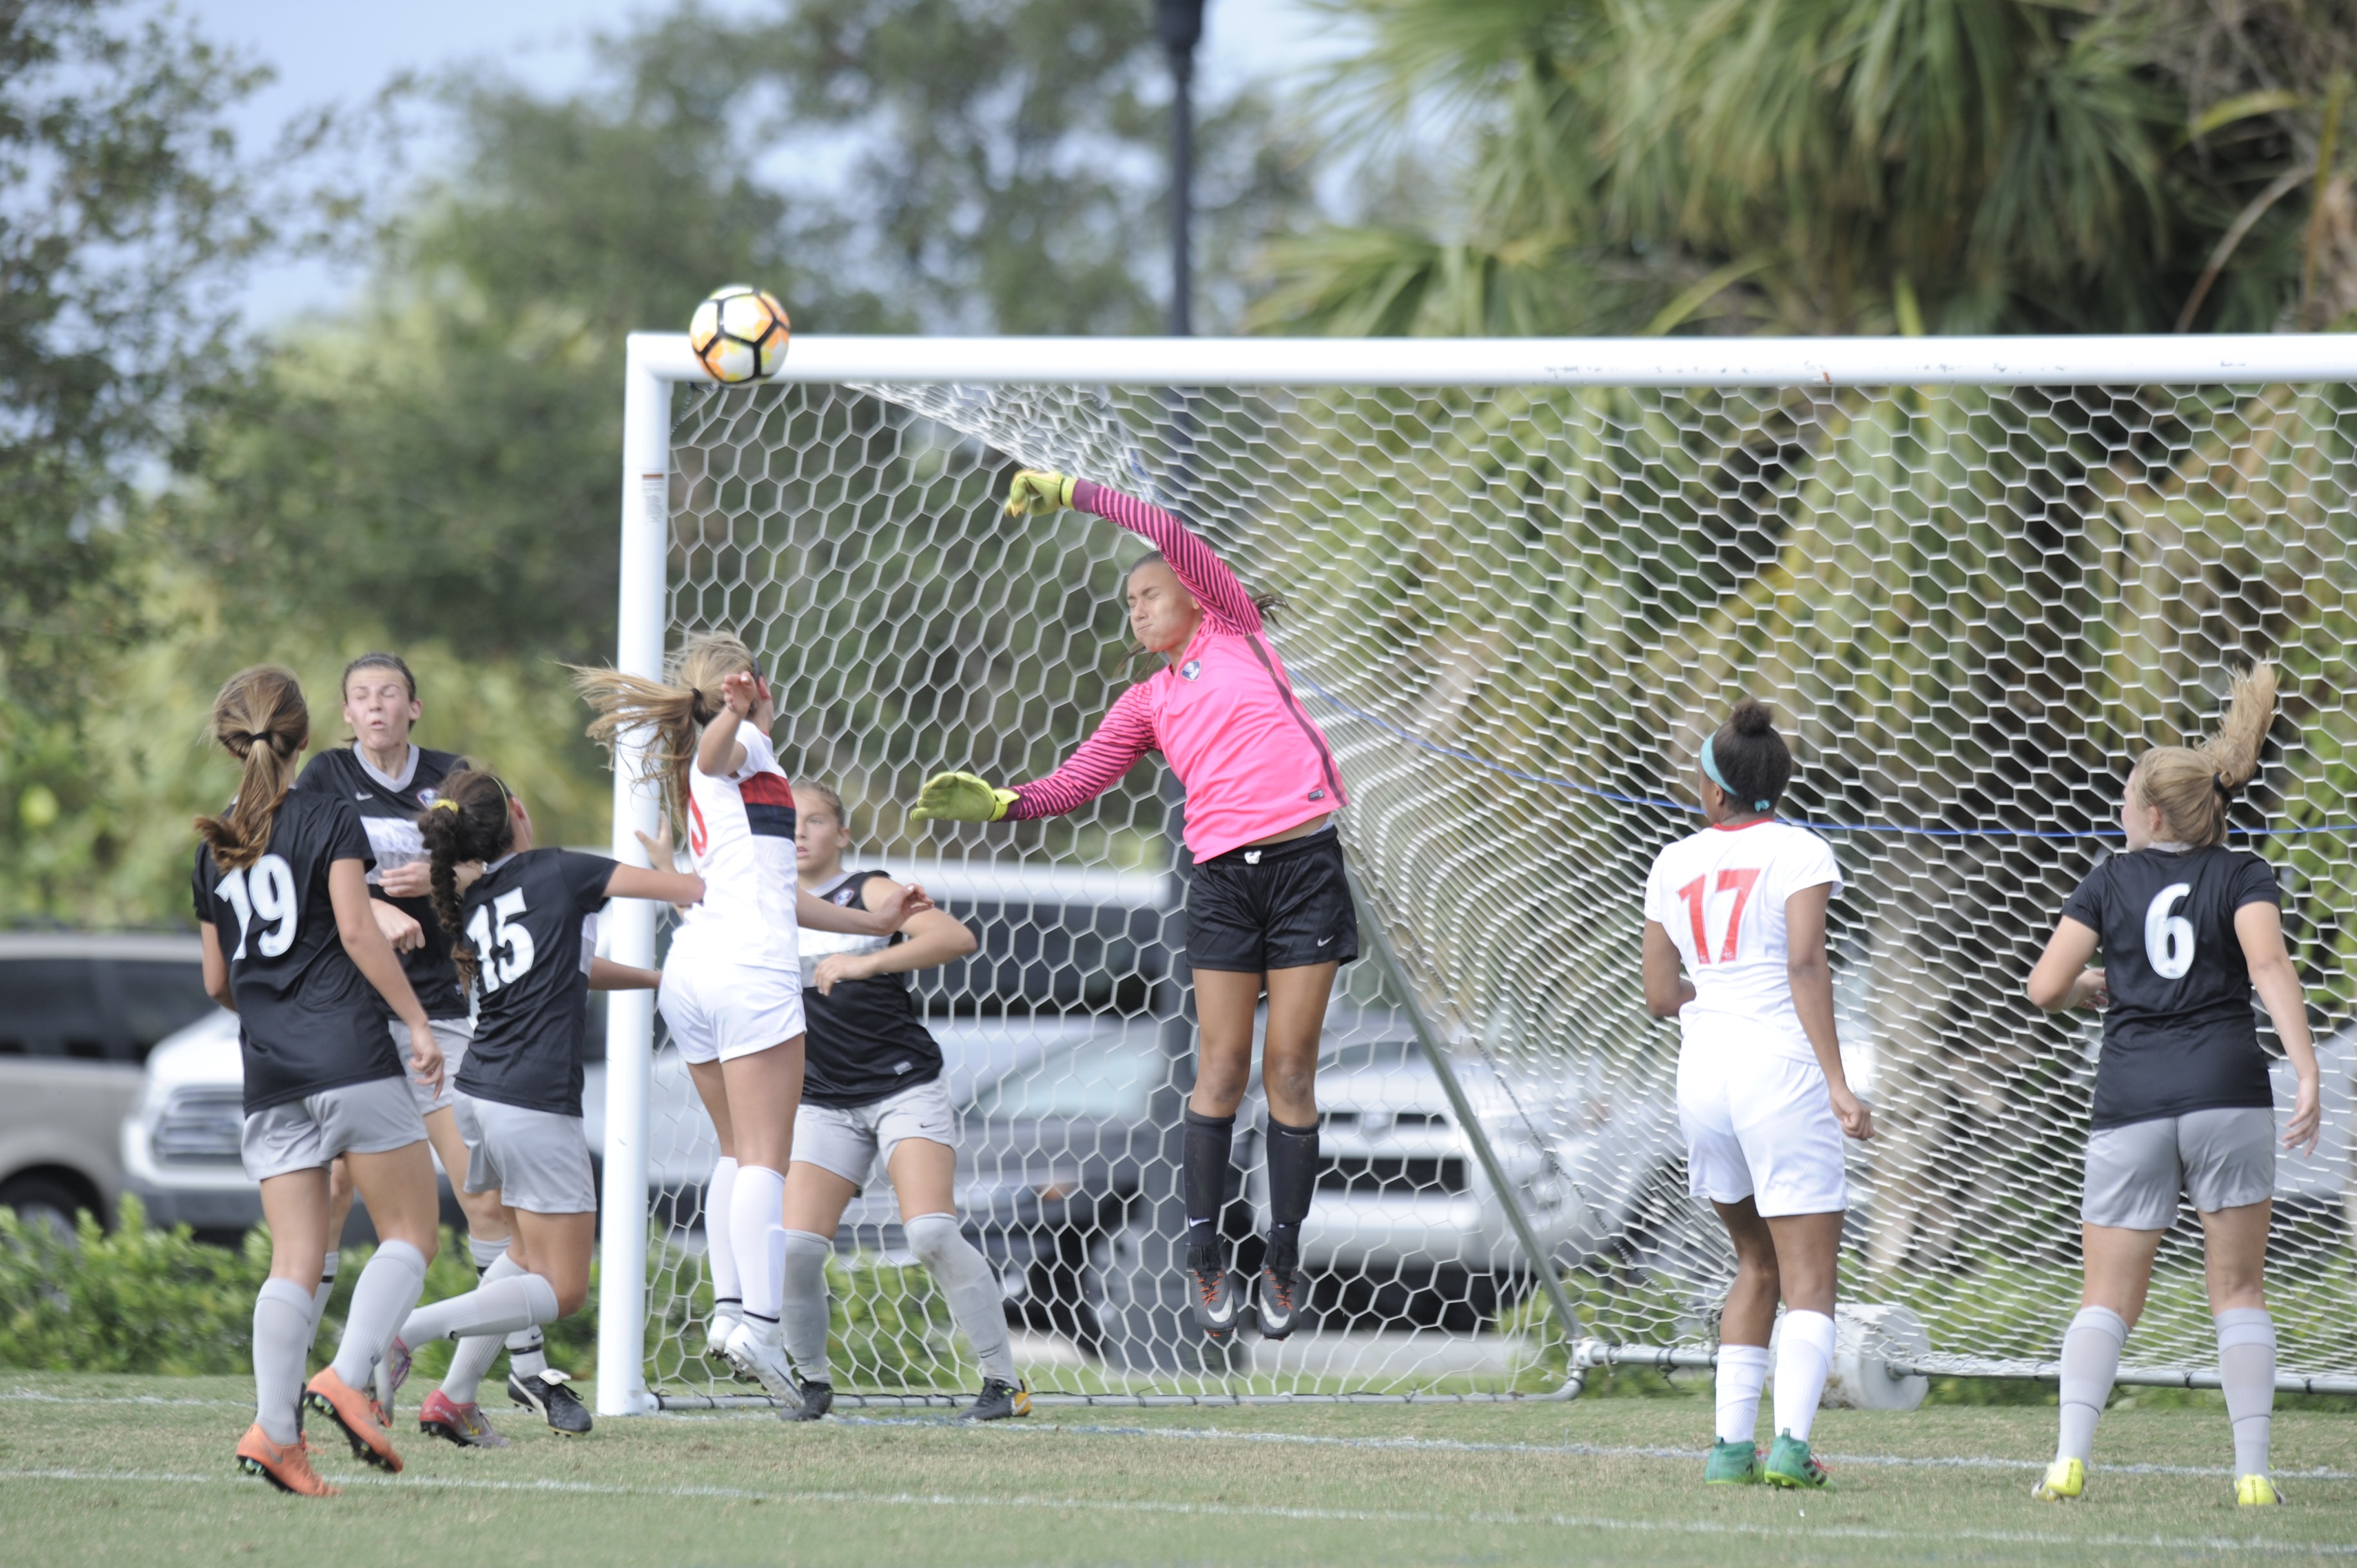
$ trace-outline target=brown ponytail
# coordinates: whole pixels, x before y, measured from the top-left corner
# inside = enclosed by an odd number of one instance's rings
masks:
[[[688,639],[669,662],[668,677],[661,682],[605,668],[574,667],[576,687],[598,714],[586,733],[611,753],[621,737],[642,727],[653,733],[642,755],[640,780],[662,782],[673,821],[683,822],[687,812],[688,769],[694,765],[701,728],[724,711],[723,683],[732,673],[759,671],[750,649],[732,633],[705,633]]]
[[[461,904],[456,878],[456,867],[464,862],[494,860],[508,853],[514,842],[509,791],[496,777],[486,771],[469,768],[447,776],[434,805],[415,819],[430,857],[431,897],[436,919],[451,938],[453,957],[463,988],[472,988],[478,978],[479,956],[461,928]]]
[[[2161,811],[2170,839],[2198,848],[2224,843],[2228,808],[2234,794],[2256,776],[2276,703],[2278,678],[2273,665],[2261,660],[2234,681],[2218,733],[2197,747],[2164,746],[2147,751],[2135,766],[2129,787],[2138,800]]]
[[[255,666],[234,674],[217,694],[210,719],[211,737],[243,763],[237,794],[221,816],[195,818],[193,827],[211,848],[215,863],[226,871],[249,866],[261,857],[269,843],[277,810],[292,784],[296,760],[309,738],[307,707],[296,676],[281,667]]]

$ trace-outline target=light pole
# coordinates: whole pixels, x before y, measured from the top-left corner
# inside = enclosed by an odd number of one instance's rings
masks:
[[[1157,0],[1157,30],[1165,48],[1173,81],[1170,203],[1172,285],[1168,330],[1172,336],[1191,336],[1191,273],[1190,255],[1192,139],[1191,86],[1195,53],[1202,33],[1205,0]]]

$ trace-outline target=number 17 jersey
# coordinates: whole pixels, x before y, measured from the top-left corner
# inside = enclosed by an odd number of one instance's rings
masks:
[[[1747,1047],[1811,1063],[1816,1061],[1791,993],[1785,904],[1794,893],[1824,884],[1840,892],[1840,871],[1830,844],[1805,828],[1770,818],[1738,826],[1714,826],[1670,844],[1658,854],[1647,880],[1643,915],[1663,926],[1683,961],[1696,994],[1679,1013],[1684,1039]]]

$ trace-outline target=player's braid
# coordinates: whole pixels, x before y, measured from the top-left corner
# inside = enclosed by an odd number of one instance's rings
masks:
[[[462,929],[462,908],[456,870],[462,862],[493,860],[513,845],[513,829],[509,814],[509,793],[495,777],[483,770],[467,769],[452,774],[445,780],[436,802],[416,820],[430,859],[431,898],[436,918],[451,940],[452,955],[463,989],[472,989],[479,976],[478,954]]]

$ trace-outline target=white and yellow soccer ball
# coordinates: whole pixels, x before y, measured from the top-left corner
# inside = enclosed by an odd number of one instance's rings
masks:
[[[748,285],[730,284],[714,291],[695,308],[689,329],[691,346],[701,365],[719,382],[736,384],[767,378],[776,373],[785,359],[791,337],[790,320],[784,309],[771,295]]]

